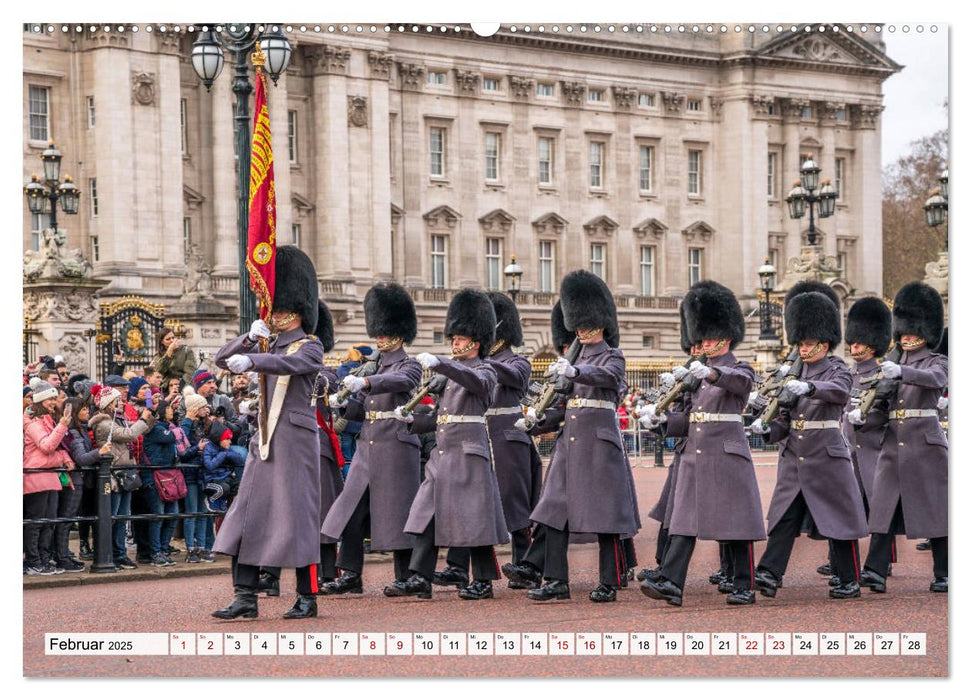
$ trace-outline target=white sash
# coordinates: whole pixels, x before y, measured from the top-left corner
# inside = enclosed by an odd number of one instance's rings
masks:
[[[261,429],[260,434],[259,453],[262,460],[266,461],[269,456],[270,443],[281,411],[287,390],[289,385],[290,375],[283,375],[278,377],[268,414],[266,424],[266,436]]]

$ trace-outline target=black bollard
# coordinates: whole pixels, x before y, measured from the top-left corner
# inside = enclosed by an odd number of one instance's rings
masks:
[[[90,573],[109,573],[117,571],[113,558],[112,536],[111,485],[110,467],[114,458],[110,454],[101,456],[98,468],[97,483],[97,522],[94,552],[94,560],[90,569]]]

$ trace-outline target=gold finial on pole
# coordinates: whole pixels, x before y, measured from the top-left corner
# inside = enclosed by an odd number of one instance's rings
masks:
[[[266,63],[266,58],[261,49],[259,42],[255,43],[255,49],[251,56],[251,61],[256,68],[257,72],[261,72]]]

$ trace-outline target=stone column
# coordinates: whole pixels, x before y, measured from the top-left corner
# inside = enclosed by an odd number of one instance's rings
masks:
[[[639,164],[639,151],[633,144],[631,133],[631,110],[637,99],[637,89],[623,86],[612,86],[615,107],[615,133],[611,141],[611,151],[607,162],[614,165],[612,174],[616,195],[617,203],[636,202],[638,193],[636,172]],[[635,286],[634,267],[639,261],[639,249],[634,246],[633,226],[639,223],[632,218],[633,208],[625,205],[614,205],[610,214],[617,219],[618,228],[609,247],[608,278],[612,281],[611,288],[615,294],[635,294],[640,292]]]
[[[505,153],[508,163],[506,167],[507,198],[510,213],[518,219],[519,225],[512,226],[502,264],[504,269],[511,255],[515,255],[518,263],[523,269],[522,288],[527,289],[536,289],[538,269],[538,244],[529,218],[532,195],[536,187],[530,176],[534,155],[534,138],[530,120],[530,104],[535,88],[534,79],[523,76],[509,76],[510,88],[516,100],[512,106],[512,122],[508,128],[509,140]]]
[[[352,130],[366,129],[362,135],[366,139],[370,157],[369,181],[370,185],[370,199],[362,205],[368,215],[367,230],[361,233],[369,234],[370,244],[362,253],[366,255],[366,260],[359,261],[355,258],[355,269],[359,265],[365,265],[365,272],[356,271],[357,276],[364,278],[368,287],[372,280],[390,281],[394,276],[392,255],[386,253],[392,250],[391,204],[392,196],[390,175],[391,161],[388,145],[390,141],[390,75],[394,57],[388,53],[369,51],[367,60],[370,76],[367,104],[363,106],[366,124],[360,127],[354,125],[354,114],[349,111],[348,117]],[[397,250],[395,254],[400,255],[404,252]]]
[[[681,229],[690,222],[683,219],[682,211],[687,189],[687,155],[683,142],[684,129],[681,120],[676,117],[684,111],[685,95],[672,92],[661,92],[662,109],[672,117],[665,131],[661,146],[664,150],[664,177],[661,197],[667,222],[679,222],[683,225],[670,225],[665,243],[660,249],[665,259],[659,263],[663,271],[664,285],[661,296],[682,295],[687,291],[687,251]]]
[[[180,36],[173,33],[156,35],[161,49],[158,60],[158,84],[156,112],[158,116],[158,172],[163,175],[158,179],[159,189],[155,196],[155,219],[144,222],[143,231],[147,229],[147,235],[139,235],[140,247],[152,248],[151,240],[157,240],[156,256],[149,258],[156,267],[173,279],[162,288],[167,292],[174,291],[181,286],[182,268],[184,262],[183,239],[183,219],[185,212],[183,189],[183,162],[181,144],[181,74]]]
[[[400,223],[403,229],[403,250],[398,253],[403,256],[404,270],[404,285],[409,286],[426,286],[430,280],[424,271],[427,263],[428,243],[424,234],[424,222],[421,209],[423,184],[427,176],[428,164],[424,157],[426,140],[420,106],[420,94],[423,84],[425,69],[422,65],[408,63],[397,66],[401,89],[401,124],[402,128],[401,151],[403,206],[405,212]]]
[[[210,100],[211,107],[212,159],[212,188],[211,199],[213,231],[204,233],[211,240],[201,248],[212,250],[214,263],[214,274],[221,276],[238,276],[237,218],[236,199],[236,175],[237,161],[234,155],[234,99],[231,89],[233,68],[230,58],[231,54],[226,51],[226,61],[222,73],[212,86]]]
[[[800,100],[791,99],[782,101],[783,119],[783,128],[785,148],[782,155],[781,174],[781,182],[783,199],[791,188],[794,181],[800,178],[801,155],[800,150],[799,123],[803,106],[808,105],[808,100]],[[798,255],[802,245],[801,232],[805,225],[806,219],[792,219],[786,210],[787,226],[786,245],[780,263],[784,267],[789,259]],[[782,278],[780,273],[777,278]]]
[[[274,173],[277,218],[276,222],[278,241],[287,242],[291,241],[291,231],[293,220],[291,192],[291,179],[289,159],[288,124],[288,102],[287,71],[279,77],[276,87],[271,79],[267,74],[267,97],[270,120],[271,140],[273,149]],[[300,246],[306,248],[302,240]]]
[[[853,172],[855,177],[852,187],[854,195],[850,203],[860,210],[857,216],[859,223],[859,239],[856,250],[858,256],[857,267],[862,276],[853,285],[862,290],[871,290],[878,294],[883,294],[882,263],[882,208],[880,146],[880,115],[883,105],[859,105],[853,110],[856,146]]]

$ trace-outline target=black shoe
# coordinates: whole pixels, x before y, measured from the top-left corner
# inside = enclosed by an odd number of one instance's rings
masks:
[[[709,576],[708,580],[710,584],[714,585],[718,585],[728,579],[724,571],[720,569]]]
[[[629,581],[633,581],[635,577],[635,571],[634,567],[632,567],[627,570],[626,575],[626,580]]]
[[[88,544],[87,542],[81,542],[79,548],[79,558],[82,560],[93,560],[94,556],[94,552]]]
[[[459,587],[458,596],[465,600],[476,600],[489,599],[493,598],[493,589],[492,582],[487,580],[476,580],[466,587]]]
[[[509,580],[506,586],[510,589],[517,590],[529,590],[533,589],[538,588],[540,584],[536,583],[528,583],[519,581],[515,581]]]
[[[839,576],[834,575],[829,578],[828,584],[830,588],[837,588],[841,586],[842,582]]]
[[[927,551],[931,549],[931,544],[929,539],[925,539],[924,541],[920,542],[915,546],[918,551]]]
[[[433,584],[440,586],[455,586],[460,589],[465,588],[469,586],[469,577],[466,571],[458,567],[449,565],[443,570],[434,574],[432,580]]]
[[[668,604],[681,607],[682,603],[683,592],[678,586],[664,577],[660,577],[654,580],[650,579],[641,582],[641,591],[648,597],[659,600],[665,600]]]
[[[180,554],[181,550],[173,546],[169,545],[163,553],[167,555],[173,555]]]
[[[548,579],[541,587],[528,591],[527,595],[530,600],[539,601],[547,601],[553,599],[559,600],[570,599],[570,594],[569,585],[567,581],[555,579]]]
[[[833,576],[835,573],[833,569],[829,563],[826,563],[817,567],[816,572],[823,576]]]
[[[856,581],[851,581],[842,584],[829,590],[829,597],[837,599],[847,599],[860,597],[861,593],[860,584]]]
[[[765,569],[756,569],[754,581],[756,587],[762,595],[772,598],[775,597],[778,589],[781,585],[781,580],[769,571]]]
[[[299,619],[317,617],[318,612],[316,598],[315,596],[298,594],[296,599],[292,606],[283,616],[286,619]]]
[[[336,581],[331,582],[320,588],[319,595],[329,595],[351,593],[359,594],[363,593],[363,589],[362,580],[360,574],[344,571]]]
[[[83,572],[85,568],[84,564],[74,559],[69,559],[58,563],[57,568],[63,569],[65,572],[74,573]]]
[[[589,594],[589,600],[596,603],[612,602],[616,600],[616,591],[612,586],[605,584],[601,584]]]
[[[717,589],[719,593],[726,594],[731,594],[735,591],[735,587],[732,579],[726,578],[725,580],[718,584]]]
[[[756,600],[755,592],[752,590],[738,590],[733,588],[731,592],[728,595],[726,601],[728,605],[750,605],[755,604]]]
[[[136,562],[142,564],[152,564],[153,562],[152,556],[149,554],[136,554]]]
[[[212,616],[222,619],[234,619],[239,617],[250,618],[254,618],[258,616],[258,593],[256,589],[243,586],[234,586],[235,597],[232,602],[226,607],[211,613]]]
[[[420,574],[415,573],[408,579],[404,581],[396,580],[390,585],[384,588],[384,595],[390,597],[399,597],[416,596],[420,599],[431,599],[432,595],[432,588],[431,581]]]
[[[258,586],[258,591],[269,597],[277,597],[280,595],[279,582],[278,578],[267,572],[263,572],[260,576]]]
[[[876,593],[886,593],[886,578],[869,569],[864,569],[861,573],[859,583],[860,587],[867,587]]]
[[[943,577],[936,577],[930,585],[929,589],[931,592],[946,593],[948,592],[948,577],[947,576]]]
[[[135,569],[139,567],[127,557],[125,557],[115,562],[115,566],[116,566],[122,569]]]
[[[888,565],[886,577],[888,578],[892,576],[892,563]]]
[[[660,567],[653,569],[643,569],[637,573],[636,578],[640,583],[646,580],[657,580],[660,576]]]
[[[533,565],[527,562],[517,564],[515,563],[508,563],[501,565],[502,572],[509,580],[514,582],[532,584],[536,586],[542,585],[542,575]]]

